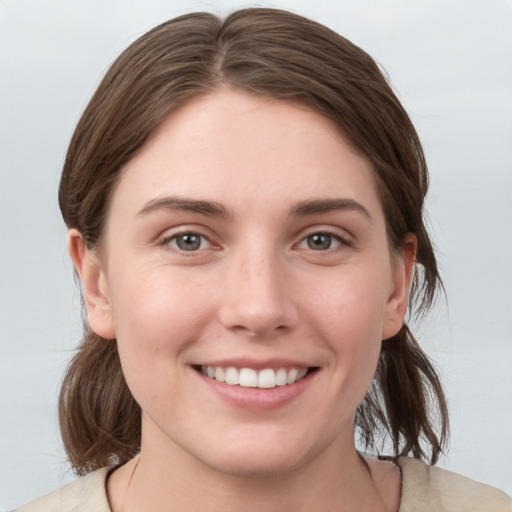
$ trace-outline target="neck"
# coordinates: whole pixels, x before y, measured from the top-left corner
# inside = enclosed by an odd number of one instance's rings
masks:
[[[239,475],[222,473],[204,464],[175,446],[163,452],[160,445],[157,449],[143,443],[140,459],[127,465],[117,479],[112,479],[112,484],[117,480],[119,490],[123,489],[122,499],[114,499],[113,489],[108,489],[113,512],[132,512],[138,510],[152,510],[156,512],[190,512],[200,510],[221,510],[225,512],[262,512],[281,512],[285,510],[331,512],[335,502],[337,511],[382,511],[386,510],[370,472],[355,449],[352,441],[350,447],[332,446],[314,459],[282,473],[261,475]]]

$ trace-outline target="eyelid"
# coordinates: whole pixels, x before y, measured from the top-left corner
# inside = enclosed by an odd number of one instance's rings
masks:
[[[156,244],[170,251],[187,256],[192,256],[203,251],[211,249],[219,249],[219,245],[212,241],[212,236],[204,233],[205,229],[197,226],[180,226],[166,230],[156,239]],[[201,248],[196,250],[188,251],[183,250],[178,247],[171,247],[170,242],[180,236],[186,235],[191,234],[198,236],[207,241],[209,247]]]
[[[222,247],[214,241],[215,236],[210,230],[202,226],[194,225],[181,225],[173,228],[168,228],[159,235],[155,241],[157,245],[161,246],[177,253],[191,256],[200,252],[213,249],[218,250]],[[335,246],[323,251],[314,251],[308,248],[303,249],[315,252],[331,252],[342,247],[349,247],[354,245],[354,240],[352,235],[343,229],[330,226],[315,225],[303,230],[296,236],[300,239],[293,245],[296,247],[305,242],[308,237],[318,234],[329,235],[339,243]],[[194,234],[204,239],[208,243],[207,247],[189,251],[183,250],[177,247],[173,248],[168,244],[174,239],[185,234]]]
[[[323,253],[327,253],[338,250],[344,247],[350,247],[354,245],[353,238],[344,230],[338,229],[331,227],[314,226],[306,231],[301,233],[299,242],[294,245],[298,246],[306,242],[309,237],[316,235],[329,235],[339,243],[335,246],[325,250],[320,250],[316,251],[307,247],[302,248],[312,252]]]

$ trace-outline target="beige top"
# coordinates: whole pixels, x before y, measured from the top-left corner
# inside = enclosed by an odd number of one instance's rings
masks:
[[[399,512],[512,512],[512,499],[502,492],[496,489],[434,466],[429,466],[413,458],[403,457],[397,460],[402,472],[402,491]],[[111,512],[106,495],[105,486],[109,468],[104,468],[74,481],[54,492],[20,508],[17,512]]]

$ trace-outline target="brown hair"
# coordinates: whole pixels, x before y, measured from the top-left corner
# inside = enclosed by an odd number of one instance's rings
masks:
[[[89,249],[95,247],[100,240],[111,191],[123,167],[146,142],[156,127],[177,107],[197,96],[228,86],[276,98],[298,101],[335,121],[350,140],[355,150],[373,164],[386,219],[390,248],[398,249],[408,232],[413,233],[418,239],[417,263],[410,296],[410,306],[423,313],[430,307],[441,283],[434,253],[423,219],[423,205],[428,186],[427,170],[421,146],[412,123],[373,59],[354,44],[322,25],[294,14],[280,10],[255,8],[236,11],[223,20],[209,13],[189,14],[169,21],[151,30],[126,49],[110,68],[79,121],[68,150],[59,191],[59,204],[67,227],[79,229]],[[70,364],[62,386],[59,409],[61,432],[71,464],[79,475],[106,465],[126,462],[140,450],[141,413],[124,380],[115,340],[100,339],[85,323],[85,336]],[[446,440],[448,428],[447,408],[441,384],[429,359],[422,351],[405,324],[397,335],[383,342],[378,368],[369,392],[356,413],[356,427],[366,449],[381,451],[388,433],[394,454],[408,454],[436,462]]]

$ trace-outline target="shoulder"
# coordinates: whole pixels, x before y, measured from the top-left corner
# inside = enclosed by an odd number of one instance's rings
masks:
[[[400,457],[397,462],[402,472],[402,494],[399,512],[443,511],[450,512],[512,512],[512,499],[503,492],[497,489],[435,466],[429,466],[419,460],[407,457]]]
[[[107,500],[105,484],[109,468],[102,468],[70,483],[53,492],[26,505],[16,510],[16,512],[110,512],[110,508]]]

